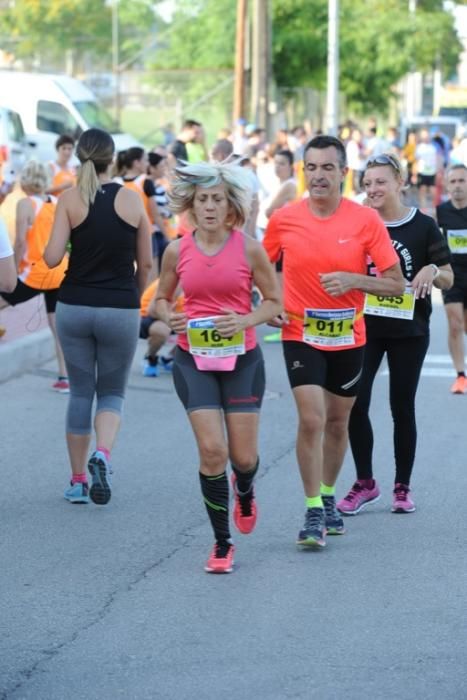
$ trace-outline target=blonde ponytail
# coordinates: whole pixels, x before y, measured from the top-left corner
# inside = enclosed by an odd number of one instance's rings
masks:
[[[94,203],[97,192],[101,191],[101,183],[98,175],[106,172],[113,159],[115,148],[112,137],[105,131],[96,128],[92,128],[82,133],[78,142],[76,152],[81,164],[78,176],[77,185],[81,196],[85,204],[89,207]]]
[[[87,160],[82,163],[78,173],[77,184],[79,191],[84,202],[88,207],[93,204],[97,193],[101,188],[100,182],[96,172],[95,166],[91,160]]]

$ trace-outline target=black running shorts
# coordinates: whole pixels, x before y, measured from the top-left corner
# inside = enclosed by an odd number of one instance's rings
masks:
[[[25,284],[20,280],[18,279],[17,285],[12,293],[1,293],[1,296],[9,305],[14,306],[25,302],[41,294],[44,294],[46,309],[47,313],[55,313],[58,294],[58,289],[48,290],[35,289]]]
[[[258,346],[238,357],[234,371],[206,371],[198,370],[191,354],[177,347],[174,357],[173,374],[174,383],[177,394],[188,413],[202,409],[221,409],[226,413],[257,413],[260,409],[265,388],[265,374],[263,356],[260,348]]]
[[[317,385],[334,394],[345,397],[353,397],[357,395],[362,371],[364,346],[356,348],[328,351],[316,348],[303,342],[295,341],[283,341],[283,349],[289,381],[292,388],[305,385]]]
[[[442,296],[445,304],[454,303],[459,303],[463,304],[464,308],[467,308],[467,269],[459,269],[453,266],[454,272],[454,282],[452,287],[447,290],[442,290]]]

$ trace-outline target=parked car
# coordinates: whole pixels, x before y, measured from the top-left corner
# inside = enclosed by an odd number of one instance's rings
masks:
[[[446,116],[420,116],[407,119],[402,119],[399,130],[402,145],[406,144],[408,133],[412,131],[419,131],[426,128],[431,133],[440,132],[446,135],[452,143],[453,137],[462,137],[464,132],[464,124],[462,119],[458,117]]]
[[[93,93],[79,80],[63,75],[18,72],[9,70],[0,70],[0,103],[19,113],[24,126],[28,142],[32,150],[30,156],[42,161],[50,161],[55,159],[55,142],[58,136],[66,133],[78,139],[82,132],[92,127],[102,128],[112,134],[117,150],[122,150],[139,144],[135,138],[118,130],[112,118],[96,99]]]
[[[3,181],[12,182],[20,172],[28,157],[28,147],[22,121],[18,113],[8,108],[0,106],[0,158],[1,172],[0,177]]]

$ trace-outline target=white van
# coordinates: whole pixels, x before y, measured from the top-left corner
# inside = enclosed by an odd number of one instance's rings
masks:
[[[40,74],[0,70],[0,105],[8,107],[20,115],[30,149],[30,156],[41,161],[50,161],[55,159],[56,153],[54,144],[59,135],[66,133],[77,139],[82,132],[92,127],[102,128],[112,134],[117,151],[141,144],[130,135],[117,130],[110,115],[99,104],[91,91],[80,81],[64,75]]]
[[[0,166],[1,168],[0,179],[9,182],[13,182],[16,176],[21,170],[27,159],[29,154],[29,150],[21,118],[17,112],[0,105]]]

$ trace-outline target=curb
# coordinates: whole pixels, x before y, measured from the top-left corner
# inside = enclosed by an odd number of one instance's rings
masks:
[[[50,330],[47,328],[29,335],[12,341],[4,345],[0,345],[0,383],[6,381],[53,359],[55,355],[55,349],[54,340]]]

